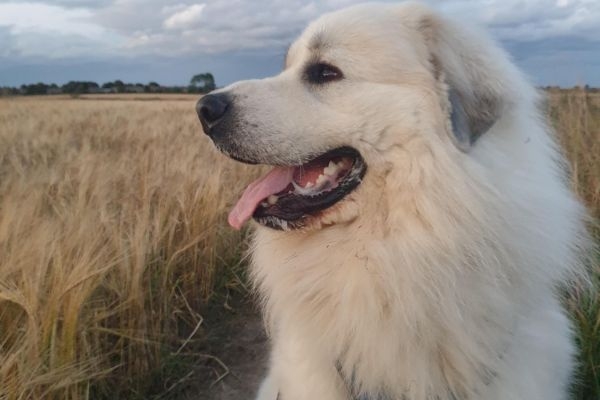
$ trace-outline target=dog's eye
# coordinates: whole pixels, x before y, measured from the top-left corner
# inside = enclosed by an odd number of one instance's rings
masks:
[[[309,66],[306,71],[306,77],[309,82],[316,84],[321,84],[333,81],[342,79],[343,75],[341,71],[335,66],[324,63],[318,63]]]

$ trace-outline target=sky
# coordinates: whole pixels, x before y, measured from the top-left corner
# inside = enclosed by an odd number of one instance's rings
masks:
[[[359,2],[354,0],[299,1],[295,0],[55,0],[0,0],[0,86],[17,86],[24,83],[44,82],[62,84],[70,80],[91,80],[101,83],[118,79],[128,82],[156,82],[169,85],[185,85],[195,73],[212,72],[219,87],[237,80],[270,76],[281,69],[285,50],[308,22],[323,13]],[[582,83],[600,87],[600,0],[424,0],[434,7],[451,16],[456,16],[487,27],[493,36],[505,46],[515,61],[537,85],[571,86]]]

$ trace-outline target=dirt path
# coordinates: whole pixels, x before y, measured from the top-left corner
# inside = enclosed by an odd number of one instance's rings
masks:
[[[265,374],[268,351],[267,340],[259,313],[250,300],[241,300],[234,308],[234,312],[226,311],[222,307],[209,311],[205,316],[204,325],[207,333],[205,353],[217,357],[229,370],[227,374],[219,380],[225,370],[216,359],[208,359],[200,365],[194,375],[200,377],[197,388],[192,389],[184,398],[199,400],[252,400]]]

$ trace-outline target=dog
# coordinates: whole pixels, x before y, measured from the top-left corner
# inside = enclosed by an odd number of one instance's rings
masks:
[[[260,400],[447,400],[566,399],[575,363],[571,328],[555,289],[582,271],[581,251],[586,247],[585,210],[568,188],[564,164],[540,110],[540,95],[497,44],[480,32],[418,3],[357,5],[324,15],[311,24],[288,50],[283,71],[275,77],[238,82],[200,98],[196,108],[204,130],[220,151],[239,162],[273,165],[272,171],[249,185],[229,215],[229,223],[238,230],[250,219],[256,225],[251,248],[251,277],[260,298],[272,347],[269,370],[256,398]]]

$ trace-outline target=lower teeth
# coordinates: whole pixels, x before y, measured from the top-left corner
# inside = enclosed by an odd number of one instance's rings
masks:
[[[328,181],[327,180],[324,184],[322,183],[319,187],[315,187],[314,185],[303,187],[292,181],[292,183],[294,187],[294,193],[301,195],[316,195],[320,193],[325,190],[327,186],[331,185],[327,185]]]

